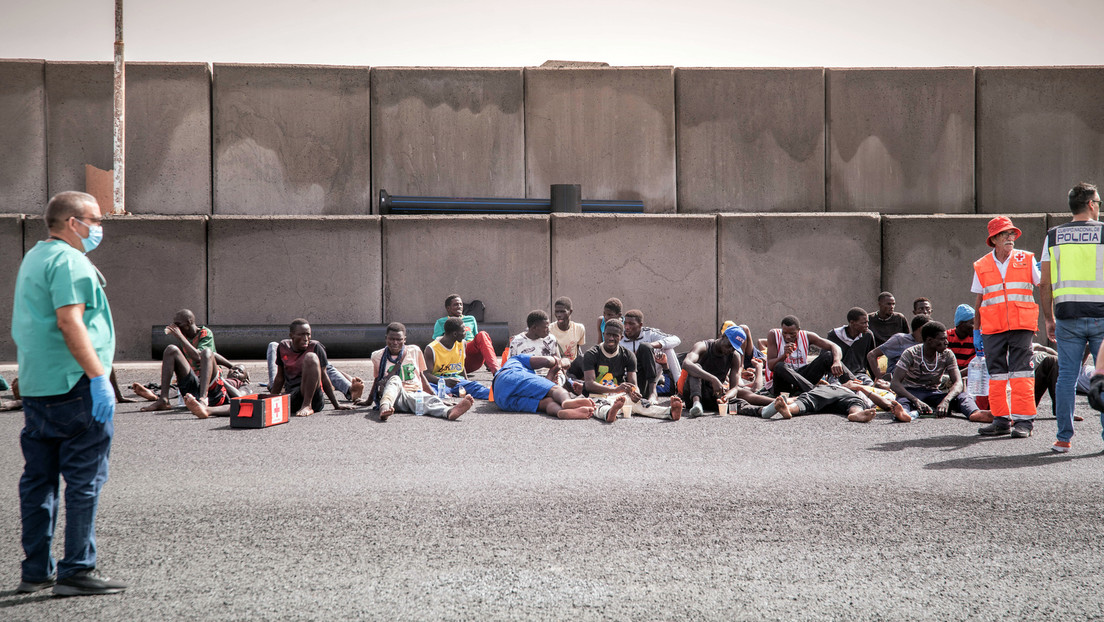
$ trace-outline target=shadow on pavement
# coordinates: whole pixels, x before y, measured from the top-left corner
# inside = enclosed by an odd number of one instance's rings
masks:
[[[45,590],[44,593],[33,594],[20,594],[13,590],[0,592],[0,609],[28,605],[54,599],[55,598],[49,590]]]
[[[940,470],[959,469],[980,470],[1009,469],[1037,467],[1069,462],[1080,459],[1091,458],[1101,458],[1104,454],[1098,453],[1072,456],[1068,454],[1058,454],[1048,450],[1043,452],[1016,456],[982,456],[956,459],[940,462],[930,463],[924,466],[925,470]]]
[[[960,450],[987,439],[976,434],[970,435],[948,435],[879,443],[868,449],[872,451],[893,452],[912,448],[925,449],[941,449],[945,451],[953,451]]]

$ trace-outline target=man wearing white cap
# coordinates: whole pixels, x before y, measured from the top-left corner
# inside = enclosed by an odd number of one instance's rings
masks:
[[[990,379],[989,390],[989,405],[994,418],[993,422],[979,428],[979,434],[993,436],[1009,434],[1016,439],[1031,436],[1036,411],[1034,397],[1034,376],[1032,358],[1032,339],[1038,325],[1038,307],[1033,296],[1034,286],[1040,283],[1041,275],[1032,253],[1013,248],[1015,241],[1022,233],[1008,217],[1000,216],[989,220],[987,244],[994,250],[974,262],[974,277],[971,291],[977,294],[975,328],[981,332]]]

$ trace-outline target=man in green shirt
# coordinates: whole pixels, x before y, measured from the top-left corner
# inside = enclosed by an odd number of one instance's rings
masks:
[[[16,592],[31,593],[52,586],[58,595],[110,594],[125,590],[126,584],[103,576],[96,568],[95,520],[99,494],[108,474],[108,458],[113,434],[114,392],[109,379],[115,345],[113,321],[104,289],[104,278],[84,255],[98,245],[103,236],[101,209],[90,194],[63,191],[48,202],[44,217],[50,235],[26,253],[16,277],[11,330],[16,346],[25,419],[20,441],[26,465],[19,483],[23,546],[22,581]],[[65,478],[66,519],[64,557],[56,564],[50,549],[58,510],[59,476]]]
[[[479,331],[475,316],[463,315],[464,303],[461,297],[456,294],[450,294],[445,301],[446,317],[439,318],[435,324],[433,335],[434,339],[441,337],[445,332],[444,325],[449,317],[457,317],[463,321],[465,333],[465,372],[472,373],[485,366],[492,374],[496,373],[500,366],[489,335],[484,331]]]
[[[140,409],[144,411],[159,411],[173,409],[169,397],[170,385],[175,375],[180,393],[195,396],[204,405],[217,406],[229,404],[230,392],[221,374],[220,365],[231,368],[232,364],[226,359],[217,354],[213,333],[209,328],[196,325],[194,313],[188,309],[181,309],[174,316],[172,323],[166,326],[165,332],[176,339],[177,345],[169,344],[163,352],[161,383],[159,395],[138,383],[132,384],[131,388],[139,396],[154,403]]]

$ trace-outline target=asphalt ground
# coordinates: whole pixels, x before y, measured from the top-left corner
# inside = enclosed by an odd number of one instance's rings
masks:
[[[68,598],[13,593],[21,575],[17,483],[23,464],[18,442],[22,413],[0,413],[0,565],[0,620],[239,619],[538,620],[907,620],[1104,619],[1102,540],[1104,459],[1100,420],[1080,397],[1076,411],[1083,415],[1069,455],[1050,452],[1056,426],[1045,397],[1034,437],[1023,439],[978,437],[976,425],[956,417],[897,424],[884,414],[866,425],[828,414],[765,421],[733,416],[687,420],[560,421],[543,415],[503,413],[484,402],[455,422],[398,414],[383,424],[370,409],[322,413],[263,430],[230,429],[226,418],[199,420],[183,409],[155,414],[137,412],[141,404],[119,405],[109,481],[101,498],[98,523],[99,567],[131,585],[122,595]],[[121,383],[156,381],[154,364],[119,365]],[[363,361],[340,361],[339,368],[363,374]],[[255,379],[263,367],[249,365]]]

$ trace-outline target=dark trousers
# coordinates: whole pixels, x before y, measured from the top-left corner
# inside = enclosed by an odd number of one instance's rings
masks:
[[[647,397],[649,384],[657,382],[661,371],[660,365],[655,361],[655,351],[651,346],[645,345],[641,345],[635,354],[637,362],[637,385],[641,392]]]
[[[692,405],[694,396],[700,398],[703,410],[707,412],[716,412],[718,407],[717,400],[724,396],[715,394],[711,383],[705,382],[701,378],[691,375],[687,371],[687,375],[684,385],[682,396],[684,403],[688,406]]]
[[[799,395],[812,389],[829,372],[833,362],[833,356],[831,350],[824,350],[814,360],[800,368],[794,368],[783,361],[776,364],[773,370],[773,377],[772,394],[776,396],[784,392],[794,396]],[[844,381],[854,379],[850,371],[844,368],[844,375],[839,377]]]
[[[1058,374],[1058,360],[1057,356],[1051,355],[1046,355],[1036,364],[1035,371],[1034,395],[1036,406],[1040,402],[1043,395],[1049,392],[1052,403],[1052,413],[1056,408],[1056,386]]]
[[[92,418],[92,401],[88,377],[82,377],[68,394],[43,397],[23,396],[25,423],[20,439],[26,466],[19,482],[22,523],[22,540],[25,556],[22,566],[23,581],[39,582],[55,575],[61,580],[81,570],[95,568],[96,562],[95,524],[99,493],[108,476],[108,461],[113,433],[113,422],[99,423]],[[66,480],[65,497],[66,514],[64,558],[56,565],[51,550],[59,503],[59,475]]]
[[[821,385],[813,388],[797,397],[796,401],[803,406],[803,414],[824,413],[847,415],[853,407],[866,408],[865,402],[853,392],[840,386]]]

